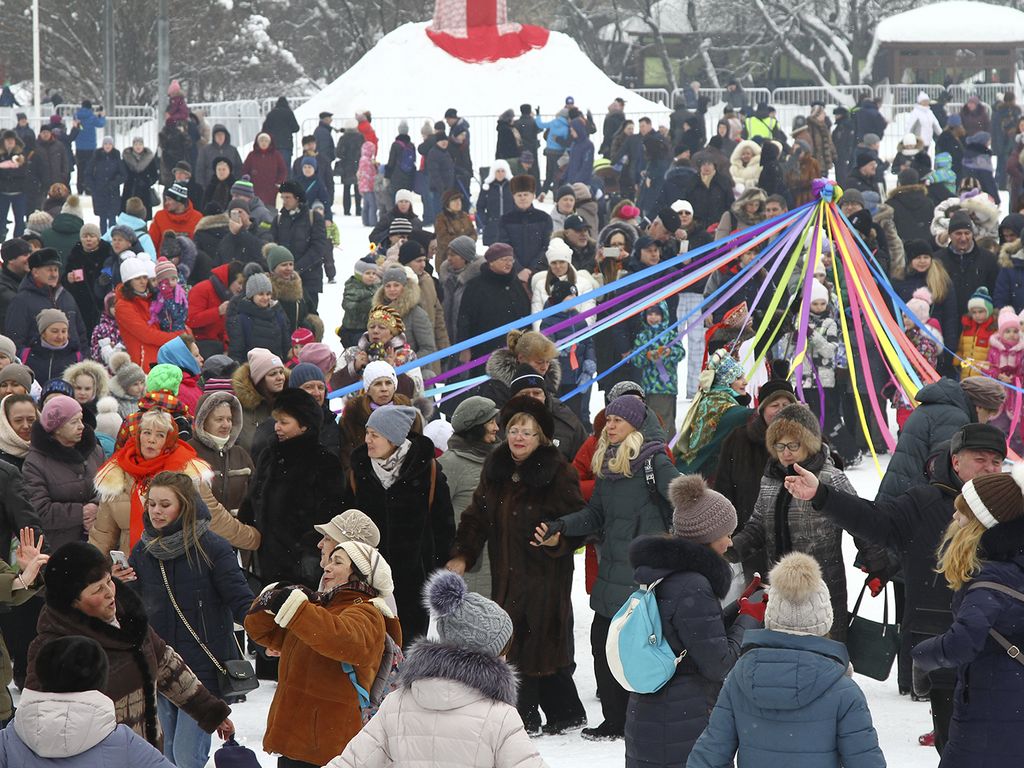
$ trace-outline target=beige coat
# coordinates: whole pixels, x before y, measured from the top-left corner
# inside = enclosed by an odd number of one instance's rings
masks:
[[[100,497],[97,519],[89,534],[89,542],[105,553],[118,549],[126,553],[131,552],[130,535],[130,494],[135,492],[135,483],[133,478],[114,462],[108,462],[97,474],[95,484]],[[214,474],[207,462],[193,458],[182,471],[198,482],[200,498],[209,508],[212,518],[210,530],[225,539],[234,547],[244,550],[257,550],[261,542],[260,532],[255,528],[240,522],[229,513],[213,494],[209,483]]]

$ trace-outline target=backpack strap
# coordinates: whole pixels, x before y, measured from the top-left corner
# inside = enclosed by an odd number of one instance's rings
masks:
[[[428,500],[428,510],[432,509],[435,496],[437,475],[437,462],[435,458],[431,463],[431,473]]]
[[[348,676],[357,694],[360,709],[363,710],[369,707],[371,702],[369,693],[364,687],[359,684],[354,667],[349,662],[342,662],[341,666],[343,670]]]
[[[1018,601],[1024,603],[1024,594],[1010,587],[996,582],[987,581],[973,582],[968,588],[968,591],[980,588],[985,588],[1005,594]],[[1009,657],[1024,666],[1024,659],[1021,655],[1021,649],[1015,644],[1011,643],[1009,639],[994,629],[990,629],[989,634],[1006,652]]]
[[[653,497],[657,497],[659,495],[656,482],[656,477],[653,466],[653,457],[649,457],[645,459],[643,467],[645,480],[649,494]]]

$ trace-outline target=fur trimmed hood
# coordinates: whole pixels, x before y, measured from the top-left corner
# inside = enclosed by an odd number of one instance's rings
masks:
[[[258,390],[250,375],[250,365],[246,362],[237,368],[231,376],[233,392],[244,410],[252,411],[259,407],[266,399]],[[286,379],[290,376],[290,370],[285,368]]]
[[[227,214],[204,215],[197,223],[195,227],[195,232],[220,228],[228,228],[229,218]],[[217,158],[218,161],[225,158]]]
[[[1006,268],[1020,267],[1024,266],[1024,240],[1018,240],[1002,245],[999,252],[998,263],[999,267]]]
[[[887,200],[890,200],[897,196],[912,193],[918,193],[927,196],[928,190],[927,186],[923,184],[913,184],[909,185],[897,186],[890,191],[887,196]]]
[[[490,356],[485,366],[485,374],[509,388],[515,376],[519,364],[516,359],[515,355],[506,348],[502,348],[493,352]],[[558,393],[562,375],[560,364],[557,358],[552,360],[545,376],[545,382],[549,392]]]
[[[303,297],[303,291],[302,282],[297,272],[293,273],[292,279],[288,280],[277,275],[272,272],[269,274],[271,282],[274,296],[278,301],[300,301]]]
[[[411,688],[414,696],[422,706],[432,709],[448,709],[468,703],[460,691],[449,691],[444,695],[434,687],[423,696],[417,695],[417,684],[427,681],[447,681],[457,683],[487,698],[516,707],[518,683],[516,672],[507,662],[491,655],[429,640],[423,639],[413,644],[409,650],[402,665],[398,682],[400,687]]]
[[[765,207],[767,200],[767,193],[754,185],[745,189],[730,207],[730,211],[735,221],[743,227],[752,226],[765,220]],[[752,217],[746,212],[745,207],[748,202],[758,202],[757,211]]]
[[[528,458],[517,466],[511,454],[507,443],[501,443],[490,455],[485,462],[482,473],[488,480],[496,484],[507,484],[514,473],[518,473],[521,483],[532,488],[544,488],[552,483],[565,461],[560,451],[552,445],[538,447]]]
[[[386,305],[392,307],[404,320],[420,302],[420,289],[417,281],[411,278],[406,282],[402,292],[395,302],[389,302],[384,293],[384,289],[383,285],[378,288],[374,294],[373,301],[374,305]]]
[[[232,393],[224,391],[214,391],[202,396],[198,402],[193,427],[193,437],[203,445],[213,450],[228,450],[234,446],[241,432],[243,425],[243,415],[240,402]],[[208,432],[204,428],[206,419],[214,409],[223,404],[229,405],[232,416],[232,427],[227,441],[221,449],[216,446]]]
[[[629,547],[630,562],[636,570],[646,569],[663,574],[657,578],[679,571],[691,571],[704,576],[710,584],[715,595],[722,599],[727,595],[731,584],[732,574],[728,562],[708,546],[692,542],[680,537],[663,534],[637,537]]]
[[[155,160],[155,154],[151,149],[144,147],[143,152],[137,156],[130,147],[122,153],[121,159],[132,173],[141,173]]]
[[[111,458],[98,470],[94,482],[94,486],[99,496],[101,501],[112,501],[130,492],[135,482],[134,478],[123,469],[117,462],[115,458]],[[204,482],[208,484],[214,479],[213,469],[204,461],[200,459],[191,459],[179,471],[187,475],[196,483]]]
[[[92,360],[83,360],[67,367],[62,374],[62,379],[73,387],[75,378],[81,374],[90,375],[96,383],[96,390],[94,400],[98,401],[102,397],[108,395],[110,377],[102,364]]]
[[[481,265],[485,261],[481,258],[477,258],[471,262],[467,263],[466,267],[457,273],[453,273],[448,261],[443,262],[438,271],[439,279],[444,283],[453,278],[455,279],[463,286],[467,285],[470,281],[479,275]]]

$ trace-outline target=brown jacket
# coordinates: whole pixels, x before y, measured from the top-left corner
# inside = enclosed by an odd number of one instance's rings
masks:
[[[117,581],[116,595],[118,627],[88,616],[74,609],[58,610],[49,605],[44,606],[38,620],[38,633],[28,649],[26,687],[40,691],[35,665],[38,650],[49,640],[72,635],[81,635],[97,641],[106,653],[109,664],[108,682],[101,692],[113,700],[117,723],[126,725],[157,748],[161,748],[162,736],[157,716],[157,693],[164,696],[195,720],[204,731],[211,734],[231,712],[229,706],[208,691],[176,652],[159,637],[149,624],[140,598],[129,588]]]
[[[212,493],[232,516],[236,516],[246,495],[255,467],[250,454],[236,442],[243,426],[243,417],[240,403],[231,393],[214,391],[203,396],[197,405],[192,439],[188,441],[195,450],[199,458],[208,463],[214,472],[210,484]],[[223,447],[218,447],[205,428],[205,421],[213,410],[221,404],[228,404],[232,413],[232,431]]]
[[[437,349],[444,349],[451,345],[450,339],[445,319],[444,308],[437,295],[437,291],[434,278],[425,271],[418,279],[420,290],[420,297],[419,304],[427,314],[433,324],[434,330],[435,342]]]
[[[529,543],[538,524],[579,510],[585,506],[575,470],[554,446],[541,446],[517,467],[506,444],[502,444],[488,456],[472,501],[462,514],[454,547],[454,555],[465,557],[468,569],[473,566],[486,543],[492,576],[492,599],[508,612],[515,626],[508,658],[525,675],[549,675],[572,663],[571,653],[573,552],[580,542],[563,536],[558,547],[533,547]],[[512,481],[514,473],[518,475],[519,482]]]
[[[118,549],[126,553],[131,552],[130,535],[130,493],[136,492],[134,479],[111,459],[100,469],[95,482],[100,501],[97,519],[89,534],[89,542],[105,553]],[[214,496],[210,486],[213,475],[210,466],[203,461],[195,459],[189,462],[182,471],[198,482],[199,496],[210,510],[212,518],[210,530],[228,541],[233,547],[244,550],[257,550],[262,537],[256,528],[242,523],[232,516]]]
[[[360,684],[369,691],[379,668],[383,652],[385,631],[401,644],[401,634],[396,618],[383,616],[378,600],[371,602],[369,596],[359,591],[342,588],[330,594],[326,605],[310,602],[301,591],[294,589],[283,607],[275,614],[264,608],[266,592],[257,599],[244,623],[251,638],[262,646],[281,653],[277,688],[269,711],[263,745],[265,751],[278,753],[294,760],[323,765],[342,752],[349,741],[362,727],[358,695],[340,663],[347,662],[354,667]]]
[[[477,234],[475,223],[465,212],[453,213],[443,211],[437,215],[435,222],[436,252],[435,259],[435,272],[446,259],[450,243],[457,237],[464,235],[476,240]]]

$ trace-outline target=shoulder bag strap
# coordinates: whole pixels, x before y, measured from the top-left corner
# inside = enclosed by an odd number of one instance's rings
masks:
[[[1024,666],[1024,657],[1022,657],[1020,648],[1003,635],[994,629],[989,629],[989,634],[1006,652],[1008,656]],[[1024,594],[1005,585],[995,582],[981,581],[972,583],[968,588],[968,592],[977,588],[985,588],[1005,594],[1018,601],[1024,602]]]
[[[432,509],[435,496],[437,475],[437,460],[433,458],[431,465],[431,473],[428,500],[428,509]]]
[[[184,625],[190,634],[220,673],[226,675],[228,674],[227,670],[216,658],[202,641],[186,619],[177,602],[174,596],[169,583],[163,561],[157,561],[163,581],[165,587],[173,608]]]

